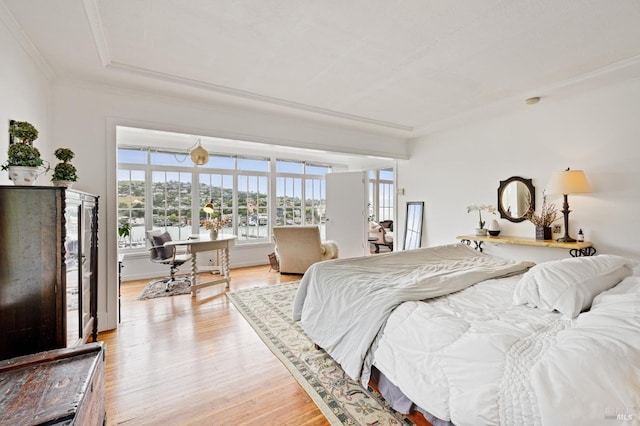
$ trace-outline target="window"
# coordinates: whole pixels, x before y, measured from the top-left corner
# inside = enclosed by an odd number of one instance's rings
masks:
[[[324,217],[326,198],[325,174],[330,172],[330,167],[286,160],[277,160],[276,165],[276,225],[307,225],[316,224],[321,227],[321,234],[324,235]]]
[[[380,170],[373,170],[369,172],[369,219],[375,221],[394,220],[395,206],[394,173],[393,169],[382,169]]]
[[[167,171],[152,171],[152,229],[156,229],[160,228],[167,232],[171,235],[172,240],[187,239],[191,233],[191,202],[192,198],[191,191],[192,173]]]
[[[301,161],[277,160],[275,164],[276,175],[271,182],[271,158],[217,154],[210,154],[209,163],[195,168],[185,153],[122,146],[118,151],[118,224],[129,223],[132,229],[131,237],[119,239],[119,247],[132,249],[146,247],[146,229],[162,229],[167,231],[174,240],[185,239],[194,233],[205,232],[203,221],[212,217],[221,217],[224,223],[222,232],[238,235],[238,244],[270,241],[271,219],[276,224],[319,224],[323,233],[323,221],[326,193],[324,176],[332,169],[328,166],[307,164]],[[204,213],[203,206],[212,201],[215,209],[213,214]],[[275,217],[271,217],[271,207],[275,203]],[[271,184],[275,184],[275,191],[270,191]]]
[[[302,225],[302,220],[301,210],[302,208],[302,178],[290,176],[278,176],[276,179],[276,202],[277,204],[276,225]]]
[[[146,247],[146,229],[162,229],[168,232],[174,240],[187,238],[194,233],[205,232],[203,221],[212,217],[221,217],[224,223],[222,232],[238,235],[238,244],[270,241],[272,216],[270,202],[270,172],[271,162],[269,158],[239,156],[212,153],[206,166],[195,167],[184,153],[178,153],[134,147],[118,148],[118,224],[130,223],[131,237],[119,239],[119,247],[131,249]],[[324,205],[324,174],[328,171],[328,167],[318,166],[314,171],[319,176],[296,177],[297,222],[318,223],[320,207]],[[213,201],[215,212],[211,215],[204,212],[203,207]],[[304,163],[290,162],[299,171],[304,172]],[[308,193],[310,198],[303,203],[303,192]]]
[[[243,173],[238,175],[238,188],[237,192],[238,202],[238,216],[242,226],[238,226],[238,240],[268,241],[269,237],[268,204],[268,177]]]
[[[130,235],[127,237],[119,237],[118,248],[145,247],[145,174],[144,170],[126,169],[118,169],[117,173],[118,201],[118,227],[128,224],[130,228]]]
[[[222,233],[233,233],[234,222],[234,203],[233,199],[234,189],[234,176],[231,174],[214,174],[200,173],[200,178],[199,185],[200,189],[199,204],[199,228],[204,230],[203,221],[210,218],[208,214],[204,212],[203,208],[207,203],[212,202],[214,206],[214,210],[213,217],[219,217],[225,224],[222,229]]]

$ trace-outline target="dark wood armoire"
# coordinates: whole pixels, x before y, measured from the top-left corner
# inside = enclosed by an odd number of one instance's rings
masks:
[[[0,186],[0,360],[52,349],[75,346],[97,338],[98,196],[59,187],[27,186]]]

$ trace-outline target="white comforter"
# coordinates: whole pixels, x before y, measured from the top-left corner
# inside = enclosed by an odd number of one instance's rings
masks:
[[[615,287],[597,296],[590,310],[573,320],[563,318],[559,313],[552,313],[529,307],[512,305],[512,296],[518,277],[491,280],[445,298],[425,302],[407,302],[398,307],[389,318],[377,346],[374,364],[416,404],[441,419],[450,420],[457,425],[608,425],[639,424],[640,408],[640,277],[634,276],[626,279]]]
[[[372,360],[370,349],[390,313],[402,302],[432,298],[452,293],[484,280],[521,272],[534,264],[527,262],[519,262],[497,258],[480,253],[462,244],[444,246],[349,259],[341,259],[313,264],[303,277],[294,302],[293,320],[301,320],[302,327],[309,337],[335,359],[349,376],[367,385]]]

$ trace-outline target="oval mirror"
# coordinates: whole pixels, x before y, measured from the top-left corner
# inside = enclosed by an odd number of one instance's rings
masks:
[[[526,218],[526,214],[530,206],[535,210],[535,190],[531,179],[525,179],[521,177],[515,176],[501,182],[498,189],[498,208],[501,217],[513,222],[523,222]]]

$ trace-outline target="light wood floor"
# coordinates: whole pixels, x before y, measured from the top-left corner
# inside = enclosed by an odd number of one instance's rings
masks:
[[[186,295],[139,301],[135,300],[149,280],[122,282],[122,321],[117,330],[100,333],[99,340],[106,342],[106,400],[108,425],[325,425],[329,424],[317,407],[288,371],[271,352],[224,294],[222,285],[202,289],[196,298]],[[269,272],[268,266],[232,269],[232,290],[268,285],[297,280],[302,277]]]

